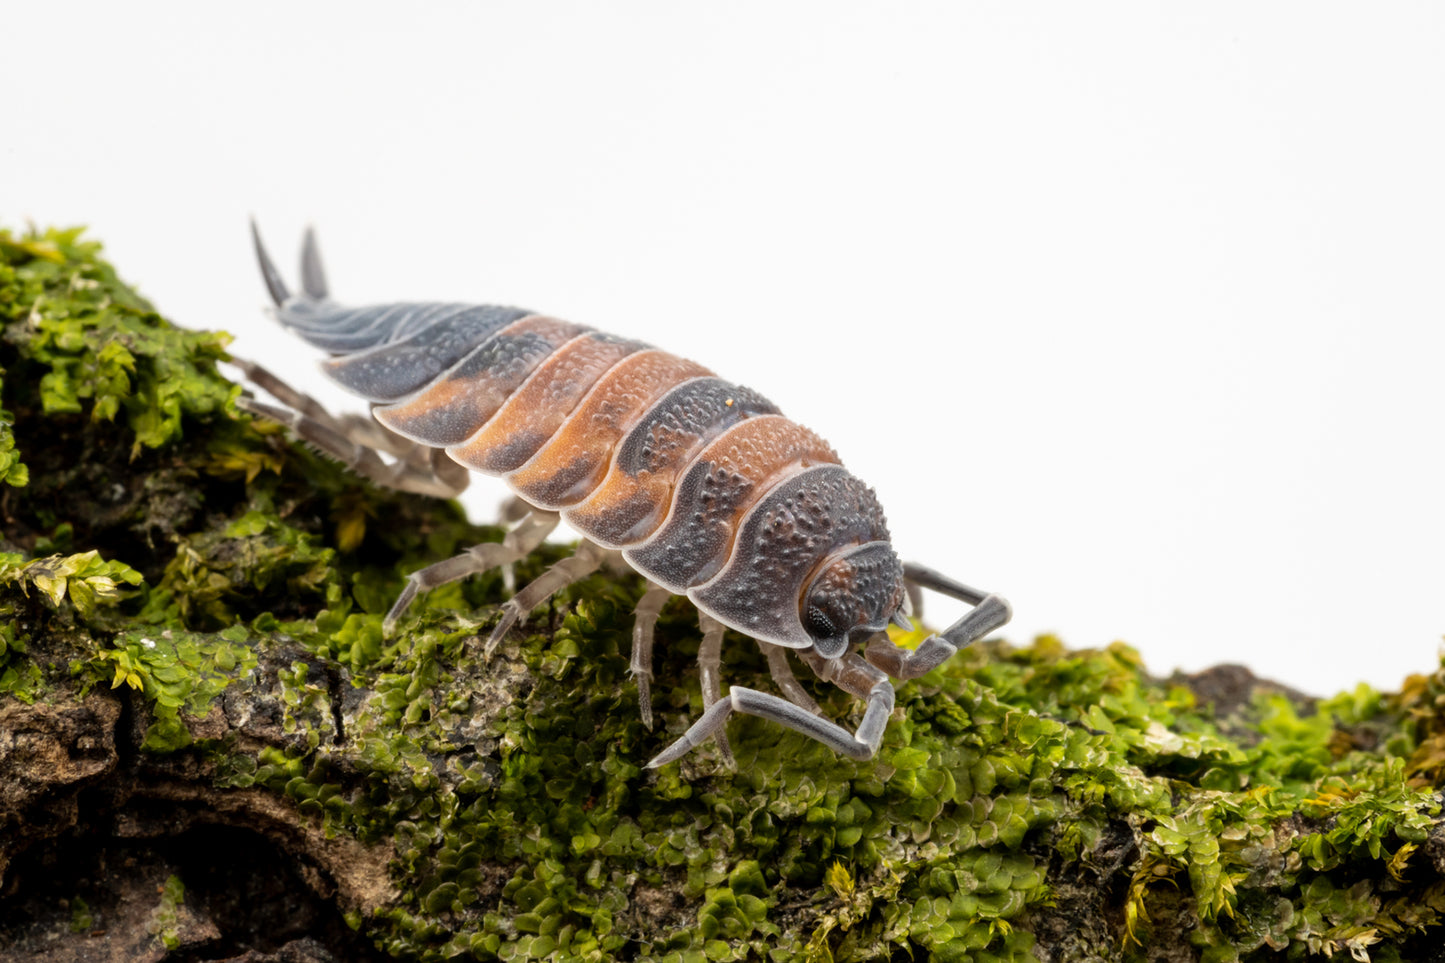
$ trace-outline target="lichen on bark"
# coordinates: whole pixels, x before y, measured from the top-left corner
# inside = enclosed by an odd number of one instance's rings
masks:
[[[724,768],[710,746],[655,772],[642,766],[700,713],[695,615],[677,599],[659,622],[655,732],[642,726],[628,669],[631,610],[643,588],[634,574],[605,571],[556,596],[484,663],[477,642],[506,594],[500,572],[441,588],[420,599],[394,639],[382,636],[381,618],[409,571],[503,532],[470,524],[455,505],[374,489],[234,408],[238,388],[222,376],[226,337],[172,326],[122,282],[78,231],[0,235],[0,953],[48,959],[301,959],[1012,960],[1412,958],[1440,937],[1445,894],[1438,786],[1445,768],[1445,673],[1411,677],[1397,694],[1358,690],[1311,701],[1237,671],[1158,681],[1125,645],[1073,652],[1054,639],[979,645],[905,686],[877,759],[856,764],[760,719],[731,723],[737,770]],[[767,687],[766,665],[745,638],[729,637],[727,679]],[[828,714],[856,725],[859,705],[836,691],[813,689]],[[550,546],[517,566],[519,583],[532,578],[567,549]]]

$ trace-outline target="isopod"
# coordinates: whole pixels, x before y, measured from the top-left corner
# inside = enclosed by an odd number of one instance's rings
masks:
[[[333,415],[253,362],[236,364],[282,405],[243,398],[248,411],[288,424],[297,435],[379,484],[442,497],[458,495],[474,471],[502,477],[529,510],[500,543],[483,544],[414,572],[384,621],[389,634],[417,593],[524,557],[563,519],[584,537],[577,550],[514,595],[486,644],[486,656],[519,618],[617,553],[650,584],[637,605],[631,661],[644,722],[649,727],[653,626],[669,595],[686,595],[697,608],[704,635],[699,654],[705,711],[682,736],[648,762],[654,768],[676,760],[712,735],[729,761],[724,725],[732,711],[755,715],[799,731],[854,759],[870,759],[877,751],[896,698],[890,678],[915,679],[1009,619],[1008,603],[919,565],[900,563],[874,491],[846,470],[825,440],[787,418],[768,399],[697,364],[640,342],[514,307],[410,302],[350,308],[331,300],[314,235],[308,229],[301,252],[301,293],[291,294],[252,224],[256,253],[279,322],[330,356],[321,366],[330,379],[369,402],[371,417]],[[893,644],[885,632],[890,620],[908,628],[908,597],[923,587],[971,604],[964,617],[911,650]],[[739,686],[720,692],[720,648],[725,626],[759,642],[782,696]],[[827,719],[788,667],[790,649],[820,677],[866,702],[855,732]]]

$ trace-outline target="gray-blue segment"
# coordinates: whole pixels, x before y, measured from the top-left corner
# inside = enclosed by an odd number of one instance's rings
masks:
[[[518,308],[483,305],[469,307],[417,328],[411,315],[399,314],[388,319],[388,325],[395,330],[410,329],[415,333],[395,340],[389,338],[375,347],[333,359],[323,364],[323,371],[345,388],[373,402],[390,402],[406,397],[428,384],[506,325],[532,313]],[[404,305],[399,307],[423,309],[434,305]]]
[[[398,341],[441,321],[468,310],[472,306],[456,303],[397,303],[350,308],[331,301],[314,232],[308,228],[304,236],[301,264],[303,294],[293,297],[266,250],[253,219],[251,226],[255,251],[265,284],[277,308],[277,319],[314,345],[333,354],[346,354]]]
[[[394,303],[353,308],[339,305],[334,302],[292,298],[283,304],[276,315],[282,323],[312,344],[332,354],[348,354],[396,342],[463,313],[474,306],[451,303]]]
[[[434,448],[461,444],[483,427],[510,396],[560,345],[539,332],[524,330],[510,335],[505,331],[494,334],[447,371],[444,380],[456,389],[446,402],[404,418],[381,421],[408,437]],[[574,324],[572,337],[591,332],[587,327]]]

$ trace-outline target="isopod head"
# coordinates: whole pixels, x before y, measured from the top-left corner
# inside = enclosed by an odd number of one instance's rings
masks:
[[[903,603],[905,594],[903,566],[888,542],[875,541],[837,551],[824,558],[802,598],[801,616],[804,627],[812,638],[814,651],[826,658],[837,658],[854,646],[885,630],[888,623]]]

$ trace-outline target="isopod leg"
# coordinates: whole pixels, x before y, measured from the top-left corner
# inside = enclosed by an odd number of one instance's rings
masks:
[[[520,618],[545,601],[554,593],[586,577],[602,565],[607,555],[606,549],[583,539],[573,555],[558,562],[521,590],[503,605],[502,618],[489,637],[483,653],[484,659],[489,657],[506,633]]]
[[[448,471],[445,478],[435,470],[429,459],[424,469],[403,459],[387,464],[374,448],[361,444],[349,437],[343,428],[314,418],[303,413],[242,396],[236,400],[238,407],[287,426],[298,436],[360,475],[382,486],[408,492],[445,498],[453,497],[466,487],[467,474]]]
[[[700,645],[698,659],[705,712],[720,701],[720,677],[721,649],[726,626],[699,610],[699,625],[703,632],[703,638]],[[724,728],[719,728],[713,735],[723,762],[730,768],[737,768]]]
[[[949,597],[975,605],[980,603],[990,594],[956,581],[928,567],[915,563],[905,563],[903,567],[905,582],[919,587],[931,589]]]
[[[917,583],[907,580],[905,576],[905,588],[908,614],[917,619],[923,619],[923,596],[921,587]]]
[[[415,442],[390,430],[369,415],[346,414],[338,418],[347,437],[357,444],[386,453],[423,472],[427,472],[459,493],[466,488],[471,476],[467,468],[454,460],[442,449]]]
[[[498,543],[485,543],[473,546],[465,552],[411,573],[407,584],[383,621],[383,634],[389,636],[396,623],[418,593],[521,559],[536,549],[556,526],[560,518],[557,514],[537,511],[527,516]]]
[[[867,661],[897,679],[905,680],[920,677],[941,664],[958,651],[1009,621],[1011,609],[1003,598],[966,586],[923,566],[910,563],[904,566],[905,577],[911,584],[930,589],[971,604],[975,607],[942,633],[927,637],[913,650],[901,648],[882,636],[875,637],[864,650]]]
[[[772,678],[790,701],[802,708],[816,715],[821,713],[821,709],[797,680],[788,662],[787,654],[789,650],[785,647],[771,644],[759,640],[759,644],[767,660]]]
[[[828,746],[838,753],[859,760],[869,759],[875,754],[893,706],[894,696],[892,687],[885,678],[869,694],[868,707],[856,733],[851,733],[839,725],[815,715],[780,697],[737,686],[732,687],[726,697],[715,704],[679,739],[648,763],[648,768],[656,768],[676,760],[699,744],[722,730],[729,715],[736,711],[770,720],[802,733]]]
[[[240,371],[248,381],[266,391],[294,411],[309,417],[341,433],[345,432],[340,422],[333,416],[315,399],[291,386],[268,369],[256,363],[243,358],[233,356],[228,363]]]
[[[465,489],[469,476],[467,469],[447,456],[443,450],[420,444],[393,432],[370,416],[351,413],[333,415],[312,397],[296,389],[265,367],[249,360],[233,356],[229,363],[238,369],[248,381],[270,394],[292,411],[313,419],[355,444],[391,455],[422,471],[428,471],[459,492]]]
[[[516,523],[534,511],[534,507],[516,495],[508,498],[502,503],[499,513],[499,523],[504,525]],[[501,567],[504,588],[509,596],[516,593],[515,566],[514,562],[508,562]],[[437,449],[438,453],[450,460],[445,454],[443,449]]]
[[[859,760],[869,759],[876,753],[894,705],[894,691],[886,673],[854,654],[842,660],[803,657],[826,679],[846,690],[867,700],[867,708],[855,734],[780,697],[737,686],[732,687],[725,698],[714,704],[674,743],[648,763],[648,768],[655,768],[676,760],[709,737],[721,732],[729,715],[736,711],[774,721],[823,743],[838,753]]]
[[[630,669],[637,682],[640,712],[643,723],[650,730],[653,726],[653,721],[650,694],[650,685],[652,678],[652,654],[655,625],[663,606],[673,593],[659,585],[649,582],[648,587],[636,606]]]
[[[522,498],[515,496],[510,496],[502,504],[499,511],[499,515],[503,522],[516,522],[537,510]]]

